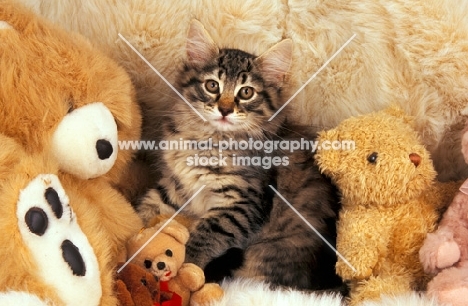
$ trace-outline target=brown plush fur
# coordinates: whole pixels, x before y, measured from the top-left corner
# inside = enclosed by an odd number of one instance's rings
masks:
[[[116,289],[120,306],[153,306],[156,302],[160,303],[160,285],[157,279],[149,272],[137,265],[129,263],[117,274]],[[118,265],[119,270],[122,265],[122,263]]]
[[[139,109],[135,101],[134,90],[128,76],[122,68],[95,48],[80,35],[66,32],[49,22],[41,19],[17,4],[1,0],[0,5],[0,20],[8,23],[13,28],[0,30],[2,44],[0,52],[0,81],[2,85],[0,91],[0,132],[15,139],[30,153],[37,153],[51,146],[51,137],[58,124],[68,112],[93,102],[103,102],[111,112],[117,124],[119,140],[134,140],[140,137],[141,118]],[[105,176],[114,183],[121,181],[120,175],[133,155],[132,150],[121,150],[113,167]]]
[[[428,152],[420,143],[419,138],[413,128],[412,118],[406,116],[397,107],[386,110],[345,120],[337,128],[320,133],[319,142],[351,140],[356,144],[354,149],[327,150],[323,148],[317,152],[317,159],[320,169],[330,176],[342,193],[342,206],[337,227],[337,250],[353,267],[355,271],[341,258],[336,265],[337,272],[343,279],[351,282],[351,305],[370,299],[378,299],[381,294],[396,294],[424,288],[426,278],[419,260],[418,253],[427,232],[434,231],[439,215],[438,211],[448,204],[456,189],[455,184],[441,184],[434,181],[436,173]]]

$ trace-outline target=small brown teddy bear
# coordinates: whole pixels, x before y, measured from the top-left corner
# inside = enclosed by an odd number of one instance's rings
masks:
[[[160,287],[157,278],[138,265],[129,263],[122,269],[120,269],[123,265],[121,262],[118,266],[120,271],[117,275],[115,284],[118,298],[121,306],[154,306],[155,303],[160,302]]]
[[[220,299],[223,295],[223,291],[219,285],[213,283],[205,284],[205,279],[203,270],[197,266],[191,263],[185,263],[185,245],[189,238],[189,233],[187,228],[174,220],[163,221],[149,228],[144,228],[135,236],[130,239],[127,244],[127,254],[130,258],[134,256],[131,262],[141,266],[148,270],[160,280],[162,289],[167,283],[168,290],[182,297],[182,306],[193,305],[205,305],[214,300]]]
[[[428,234],[423,246],[420,251],[420,259],[426,272],[433,274],[437,274],[428,285],[428,294],[437,298],[439,302],[455,306],[459,306],[466,305],[468,298],[468,179],[461,186],[459,191],[444,214],[436,232]],[[466,162],[468,163],[468,121],[465,128],[462,133],[462,152]]]
[[[338,127],[320,133],[318,140],[321,147],[316,156],[318,164],[322,172],[329,175],[342,193],[342,206],[337,227],[337,250],[343,257],[339,259],[336,265],[337,273],[351,285],[350,305],[355,305],[365,300],[379,299],[382,294],[397,294],[423,288],[427,280],[418,257],[419,250],[423,243],[426,233],[434,230],[439,215],[438,210],[448,203],[455,193],[456,184],[443,184],[434,182],[436,174],[428,152],[422,144],[412,125],[412,118],[406,116],[403,111],[395,107],[382,111],[344,120]]]

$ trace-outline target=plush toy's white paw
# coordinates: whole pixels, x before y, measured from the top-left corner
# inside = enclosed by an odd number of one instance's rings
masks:
[[[48,174],[41,174],[35,178],[21,191],[17,205],[18,226],[25,245],[29,250],[37,265],[37,271],[31,271],[32,275],[36,273],[42,280],[56,289],[57,295],[63,300],[65,305],[98,305],[101,298],[102,292],[98,262],[93,250],[87,238],[81,229],[69,204],[69,200],[56,175]]]
[[[38,297],[27,292],[11,291],[7,292],[0,292],[0,305],[11,305],[32,306],[53,306],[50,302],[43,301]]]
[[[59,162],[60,168],[66,172],[73,174],[83,179],[87,179],[100,176],[108,172],[112,167],[116,161],[118,150],[118,135],[116,122],[112,114],[106,106],[100,102],[96,102],[78,108],[72,111],[63,118],[54,133],[52,140],[53,151],[55,156]]]

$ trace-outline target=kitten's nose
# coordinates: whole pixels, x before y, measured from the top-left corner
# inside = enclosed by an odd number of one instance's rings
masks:
[[[220,105],[219,104],[218,109],[223,117],[226,117],[227,116],[234,111],[232,107],[228,106],[224,106]]]

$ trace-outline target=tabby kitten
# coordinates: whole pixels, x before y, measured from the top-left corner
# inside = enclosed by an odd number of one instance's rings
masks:
[[[314,276],[313,268],[321,268],[317,255],[323,244],[318,237],[277,198],[267,185],[275,181],[274,171],[267,170],[261,166],[245,166],[233,165],[233,157],[263,156],[263,152],[232,147],[221,152],[215,145],[210,149],[159,150],[157,166],[162,176],[154,188],[147,193],[137,208],[140,215],[146,223],[156,214],[173,214],[193,196],[202,186],[206,185],[189,203],[181,213],[196,218],[186,249],[186,261],[194,263],[204,268],[215,259],[234,249],[245,251],[245,260],[239,274],[263,279],[272,283],[310,289],[320,287],[324,282]],[[174,104],[170,116],[165,117],[163,123],[163,140],[170,141],[191,140],[200,142],[211,139],[213,144],[218,144],[222,141],[263,140],[275,138],[284,120],[285,112],[281,112],[271,121],[267,121],[284,103],[284,81],[291,62],[292,44],[290,40],[283,40],[258,57],[236,49],[219,49],[199,22],[193,20],[189,29],[187,43],[187,60],[178,77],[177,88],[195,110],[207,119],[204,123],[195,111],[181,101]],[[298,200],[302,213],[321,230],[326,230],[325,218],[335,219],[335,212],[330,205],[333,201],[331,187],[312,166],[299,166],[303,174],[290,174],[306,180],[297,186],[297,193],[303,192],[304,196]],[[225,157],[225,162],[201,165],[193,163],[195,156],[213,158],[218,161]],[[332,265],[323,277],[335,277]],[[278,187],[287,187],[286,178],[280,178]],[[301,185],[316,184],[308,190]],[[291,201],[298,195],[292,194]],[[331,261],[336,260],[332,254]]]

